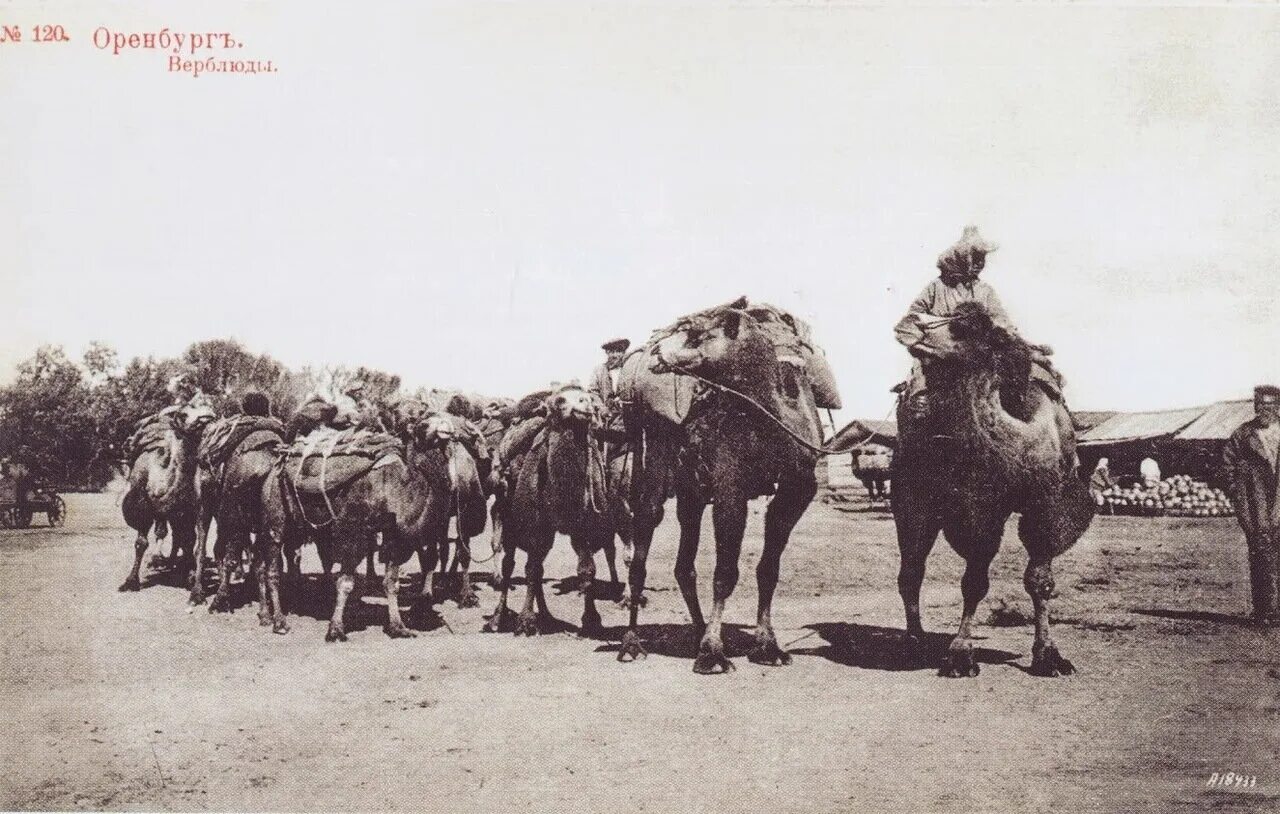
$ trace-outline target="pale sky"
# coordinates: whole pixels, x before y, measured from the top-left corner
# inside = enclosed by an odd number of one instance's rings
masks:
[[[1001,244],[985,271],[1025,336],[1054,346],[1075,409],[1178,407],[1247,396],[1255,383],[1280,379],[1280,8],[1112,9],[1098,7],[909,9],[817,4],[403,3],[155,3],[130,6],[49,2],[2,9],[29,41],[0,47],[0,381],[40,343],[60,343],[76,354],[97,338],[130,355],[175,355],[193,340],[232,336],[291,365],[365,364],[401,374],[407,383],[512,395],[587,373],[602,357],[598,343],[617,334],[640,340],[680,314],[747,294],[810,320],[837,374],[849,417],[885,417],[909,360],[890,330],[967,222]],[[156,50],[98,51],[90,40],[98,25],[120,32],[227,31],[245,44],[233,58],[275,60],[276,74],[187,76],[167,73],[169,54]],[[30,43],[31,24],[62,22],[72,43]]]

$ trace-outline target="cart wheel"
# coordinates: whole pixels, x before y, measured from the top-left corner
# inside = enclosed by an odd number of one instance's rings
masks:
[[[16,508],[12,510],[13,518],[13,527],[21,529],[24,529],[29,527],[33,518],[33,512],[29,509],[24,510]]]
[[[66,506],[65,502],[61,496],[55,496],[48,510],[47,515],[50,527],[60,527],[64,525],[66,516]]]

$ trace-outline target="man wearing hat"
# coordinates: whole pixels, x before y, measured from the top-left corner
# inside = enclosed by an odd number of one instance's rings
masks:
[[[616,338],[603,343],[601,347],[606,353],[606,361],[598,366],[593,373],[589,390],[598,395],[605,404],[612,409],[613,403],[618,391],[618,378],[623,357],[630,345],[630,341],[625,338]]]
[[[1280,479],[1280,387],[1265,385],[1254,389],[1255,417],[1241,425],[1233,434],[1224,448],[1223,461],[1238,522],[1244,531],[1248,548],[1254,620],[1261,626],[1280,626]]]
[[[975,225],[965,227],[959,240],[939,256],[937,263],[939,276],[930,281],[895,327],[895,337],[914,357],[911,380],[893,389],[901,393],[913,417],[922,418],[928,414],[925,365],[931,359],[944,355],[949,349],[949,336],[943,328],[962,302],[976,302],[985,307],[994,325],[1016,334],[1012,322],[992,287],[978,278],[985,267],[987,255],[999,247],[982,237]],[[1056,390],[1058,386],[1057,376],[1049,365],[1047,355],[1052,351],[1042,346],[1032,346],[1034,361],[1039,362],[1032,374]]]

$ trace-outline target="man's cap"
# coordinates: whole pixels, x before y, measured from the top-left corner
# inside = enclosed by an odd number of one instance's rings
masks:
[[[602,349],[606,351],[626,351],[630,345],[630,340],[626,338],[613,338],[601,345]]]
[[[1280,403],[1280,387],[1273,385],[1261,385],[1254,388],[1254,396],[1255,400],[1265,403]]]

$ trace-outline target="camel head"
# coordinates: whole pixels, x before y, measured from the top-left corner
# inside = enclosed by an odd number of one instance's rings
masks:
[[[209,397],[202,393],[198,393],[185,404],[176,408],[169,415],[172,426],[179,435],[186,437],[194,437],[200,435],[206,426],[216,419],[216,413]]]
[[[773,345],[746,307],[747,301],[743,298],[730,304],[693,315],[681,321],[653,347],[650,368],[653,372],[690,372],[724,384],[743,386],[775,381],[777,358]]]
[[[956,350],[950,356],[954,363],[973,372],[987,372],[1006,382],[1027,381],[1030,375],[1032,356],[1030,347],[1016,335],[994,324],[990,315],[984,306],[975,302],[966,302],[958,306],[948,327]]]
[[[547,402],[551,419],[558,422],[581,423],[591,423],[598,417],[597,401],[593,395],[579,386],[570,385],[562,387],[548,397]]]
[[[381,410],[381,417],[384,424],[391,432],[405,440],[411,440],[415,428],[423,422],[431,411],[427,404],[420,400],[412,398],[406,398],[389,405],[385,405]]]
[[[410,425],[413,440],[424,449],[444,447],[457,440],[462,433],[462,429],[458,424],[459,418],[446,413],[433,412],[429,414],[424,414]]]

